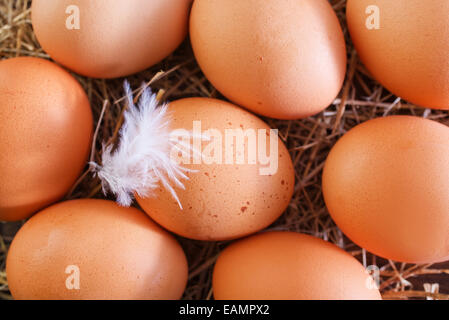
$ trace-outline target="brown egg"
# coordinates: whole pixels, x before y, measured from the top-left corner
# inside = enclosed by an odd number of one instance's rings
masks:
[[[183,129],[195,135],[195,127],[201,126],[198,136],[210,137],[209,141],[200,142],[201,150],[193,146],[193,139],[186,141],[197,152],[189,152],[192,156],[180,164],[186,168],[197,171],[188,173],[189,180],[183,182],[186,190],[179,188],[175,189],[183,209],[181,210],[177,202],[165,188],[156,189],[153,195],[144,199],[137,197],[140,206],[158,223],[172,232],[185,237],[200,240],[221,240],[237,238],[259,231],[274,222],[286,209],[291,199],[294,187],[294,171],[290,155],[275,131],[270,131],[270,127],[252,114],[227,102],[204,98],[191,98],[176,101],[170,104],[168,109],[173,118],[171,126],[173,130]],[[248,138],[236,139],[231,136],[233,130],[248,133]],[[267,155],[268,162],[253,151],[249,151],[256,141],[258,151]],[[218,156],[214,159],[206,159],[210,155]],[[201,152],[200,156],[195,159],[194,154]],[[211,134],[208,130],[215,130],[216,135]],[[209,149],[213,145],[218,146],[213,150]],[[254,156],[255,162],[249,161]],[[226,141],[233,143],[230,146]]]
[[[0,209],[0,220],[13,221],[26,218],[35,212],[63,197],[74,184],[86,163],[91,144],[93,121],[88,98],[80,85],[70,74],[51,62],[36,58],[13,58],[0,62]]]
[[[223,251],[217,260],[213,273],[213,290],[215,299],[220,300],[367,300],[377,300],[381,298],[373,280],[358,261],[352,256],[336,246],[323,240],[306,235],[290,232],[267,232],[244,239],[232,244]]]
[[[181,247],[173,237],[154,223],[142,212],[134,208],[123,208],[111,201],[90,199],[64,202],[48,208],[34,216],[19,230],[11,245],[7,259],[7,276],[10,289],[14,299],[179,299],[183,293],[187,280],[187,265],[186,258]]]
[[[239,1],[217,0],[195,0],[192,10],[190,24],[190,36],[195,55],[201,68],[206,76],[219,91],[232,101],[264,116],[283,119],[292,119],[303,118],[320,112],[330,104],[340,91],[345,76],[346,66],[346,53],[344,37],[337,16],[327,0],[283,0],[269,1],[251,0]]]
[[[402,262],[431,263],[449,259],[449,128],[437,122],[416,117],[406,116],[392,116],[368,121],[349,131],[334,147],[330,153],[326,162],[323,175],[323,192],[326,204],[332,217],[344,233],[358,245],[382,257]]]
[[[362,61],[375,78],[390,91],[408,101],[421,106],[439,109],[449,109],[449,66],[448,62],[449,40],[449,2],[445,0],[424,1],[420,0],[348,0],[347,7],[347,20],[352,39]]]
[[[83,75],[98,78],[113,78],[129,75],[145,69],[159,62],[170,54],[181,44],[187,33],[189,12],[192,0],[94,0],[32,0],[32,21],[35,33],[42,47],[56,61],[76,72]]]

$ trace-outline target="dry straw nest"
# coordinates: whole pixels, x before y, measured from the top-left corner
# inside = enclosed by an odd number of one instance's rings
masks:
[[[332,242],[348,251],[365,265],[377,265],[380,269],[380,289],[385,299],[449,299],[449,269],[449,265],[418,265],[397,263],[376,257],[359,248],[345,237],[333,223],[324,204],[321,189],[321,174],[325,159],[331,147],[343,134],[356,125],[369,119],[394,114],[406,114],[429,118],[449,125],[449,113],[419,108],[397,98],[372,79],[358,59],[348,35],[345,18],[346,0],[330,0],[340,19],[348,43],[348,72],[344,86],[338,98],[324,112],[304,120],[288,121],[265,119],[273,128],[278,128],[282,139],[289,149],[296,169],[296,184],[293,198],[286,212],[270,229],[295,231],[313,235]],[[162,99],[170,101],[182,98],[196,96],[223,98],[206,79],[196,63],[188,39],[176,52],[159,64],[143,72],[128,78],[133,87],[138,88],[144,80]],[[48,55],[41,49],[34,35],[31,24],[29,0],[0,0],[0,60],[18,56],[33,56],[49,59]],[[123,79],[109,80],[95,80],[75,75],[85,89],[91,102],[95,119],[98,120],[104,106],[105,116],[96,135],[94,161],[100,161],[102,140],[114,142],[120,127],[125,106],[122,87]],[[190,267],[189,283],[184,295],[184,299],[208,299],[212,298],[211,281],[212,268],[220,250],[226,246],[226,242],[206,242],[192,241],[180,238],[179,240],[187,253]],[[0,223],[0,299],[10,299],[5,271],[5,262],[8,246],[21,223]],[[103,198],[99,181],[87,171],[66,198]]]

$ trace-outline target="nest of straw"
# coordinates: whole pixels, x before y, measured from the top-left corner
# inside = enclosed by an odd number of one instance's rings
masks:
[[[365,266],[376,265],[380,268],[380,289],[384,299],[449,299],[449,264],[421,265],[397,263],[379,258],[358,247],[345,237],[332,221],[324,204],[321,189],[321,175],[325,160],[332,146],[343,134],[356,125],[369,119],[394,114],[406,114],[429,118],[449,125],[449,113],[420,108],[401,100],[387,91],[372,78],[360,62],[349,38],[345,18],[346,0],[330,0],[339,17],[346,37],[348,50],[348,73],[341,93],[325,111],[315,116],[300,121],[285,121],[264,119],[271,127],[279,129],[281,138],[289,148],[296,170],[296,184],[293,198],[286,212],[268,229],[277,230],[289,230],[309,234],[333,242],[360,260]],[[188,38],[176,52],[154,67],[128,78],[133,88],[138,88],[143,81],[164,100],[172,101],[180,98],[201,96],[224,99],[207,80],[196,63],[189,43]],[[32,56],[50,59],[38,44],[31,25],[29,0],[0,0],[0,60],[20,56]],[[104,119],[99,126],[94,145],[93,160],[99,162],[102,141],[114,142],[123,120],[124,103],[122,85],[124,79],[108,80],[97,80],[73,75],[81,82],[90,99],[96,121],[104,110]],[[208,299],[212,297],[211,280],[212,268],[219,253],[228,242],[202,242],[178,238],[188,257],[190,269],[189,282],[184,295],[184,299]],[[24,222],[14,223],[0,223],[0,299],[10,299],[5,269],[5,263],[8,247],[14,235]],[[87,167],[86,171],[65,199],[84,198],[104,198],[99,181],[90,174]]]

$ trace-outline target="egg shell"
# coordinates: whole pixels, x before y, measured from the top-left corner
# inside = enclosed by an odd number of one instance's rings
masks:
[[[56,61],[76,72],[83,75],[96,78],[114,78],[129,75],[145,69],[159,62],[175,50],[181,43],[187,34],[189,13],[192,0],[94,0],[32,0],[32,22],[36,36],[44,50]],[[79,11],[79,29],[67,28],[67,23],[71,27],[76,19],[76,12],[73,6]]]
[[[287,208],[294,190],[294,170],[289,153],[282,141],[276,136],[278,142],[277,157],[273,150],[273,157],[277,164],[277,169],[268,175],[261,175],[260,169],[268,167],[259,162],[250,165],[246,152],[245,161],[241,164],[237,164],[235,155],[233,164],[225,164],[226,145],[224,141],[228,129],[256,130],[263,129],[265,134],[270,134],[270,127],[257,117],[242,109],[224,101],[205,98],[187,98],[170,103],[168,111],[171,115],[171,128],[193,131],[193,121],[200,121],[203,135],[210,129],[217,129],[222,135],[222,162],[209,164],[202,160],[200,164],[193,164],[193,157],[190,164],[180,164],[186,168],[197,171],[187,173],[189,180],[183,180],[185,189],[175,188],[183,208],[182,210],[169,192],[162,186],[154,191],[153,195],[145,198],[137,197],[137,201],[147,214],[165,228],[181,236],[198,240],[221,240],[237,238],[259,231],[274,222]],[[202,142],[203,155],[208,146],[213,140]],[[266,150],[270,150],[270,138],[266,137]],[[244,151],[249,152],[248,139],[245,139]]]
[[[53,63],[43,59],[23,57],[0,61],[0,208],[0,220],[13,221],[26,218],[35,212],[63,197],[74,184],[86,163],[91,146],[93,123],[92,114],[87,96],[78,82],[67,72]]]
[[[347,0],[347,20],[351,36],[361,60],[376,80],[393,93],[414,104],[426,107],[440,109],[449,109],[449,67],[447,55],[449,48],[449,2],[444,0],[423,1],[417,0]],[[379,29],[373,28],[377,20]]]
[[[449,128],[437,122],[421,118],[408,116],[392,116],[368,121],[352,129],[338,141],[331,151],[325,164],[323,175],[323,194],[328,209],[332,217],[343,232],[358,245],[379,256],[398,261],[420,263],[431,263],[449,259],[449,172]]]
[[[346,68],[346,52],[344,36],[337,17],[327,0],[284,0],[268,1],[252,0],[238,1],[216,0],[195,0],[192,10],[190,24],[190,36],[195,55],[202,70],[215,87],[230,100],[259,114],[273,118],[286,119],[303,118],[320,112],[330,104],[340,91],[344,80]]]
[[[32,217],[18,232],[11,245],[7,259],[7,272],[10,291],[15,299],[171,299],[180,299],[187,281],[187,262],[183,250],[173,237],[154,223],[142,212],[134,208],[123,208],[111,201],[86,199],[64,202],[48,208]],[[79,289],[69,289],[66,283],[73,284],[72,275],[79,275]],[[66,272],[69,266],[76,266],[78,271]]]
[[[376,300],[381,298],[378,290],[374,287],[368,287],[372,280],[361,264],[351,255],[334,245],[323,240],[306,235],[292,232],[267,232],[238,241],[232,244],[223,251],[216,262],[213,273],[213,290],[215,299],[220,300],[362,300]]]

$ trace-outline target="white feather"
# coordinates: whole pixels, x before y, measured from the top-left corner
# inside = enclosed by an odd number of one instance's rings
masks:
[[[150,196],[152,191],[161,184],[169,191],[182,210],[182,206],[175,190],[170,183],[174,183],[177,187],[184,189],[181,179],[188,179],[185,173],[191,170],[182,167],[170,157],[171,148],[174,147],[174,142],[170,138],[170,119],[166,103],[158,107],[158,102],[155,95],[148,88],[144,89],[137,108],[133,101],[133,94],[127,81],[124,85],[128,102],[128,108],[124,114],[124,122],[120,131],[120,142],[115,152],[112,145],[103,145],[102,166],[95,164],[96,172],[101,180],[103,191],[113,193],[117,198],[117,202],[124,207],[132,204],[134,194],[144,197]]]

